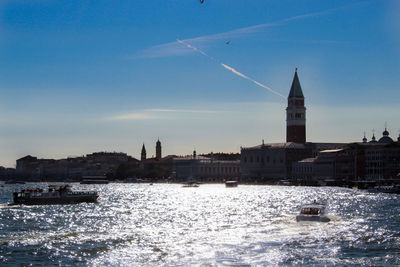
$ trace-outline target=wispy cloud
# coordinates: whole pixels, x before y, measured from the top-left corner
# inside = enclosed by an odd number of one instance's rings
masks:
[[[181,41],[201,46],[215,41],[221,40],[232,39],[245,37],[256,33],[261,32],[266,29],[272,27],[280,26],[289,23],[293,21],[315,17],[331,13],[345,7],[340,7],[312,13],[304,14],[287,18],[273,22],[255,25],[247,27],[239,28],[230,31],[209,35],[192,38],[185,39]],[[179,40],[167,43],[154,46],[140,51],[132,57],[139,58],[153,58],[171,56],[180,56],[188,54],[194,51],[192,49],[179,47]]]
[[[124,114],[108,117],[106,117],[106,120],[116,121],[131,120],[143,120],[156,119],[157,117],[150,114],[142,113],[127,113],[129,114]]]
[[[122,121],[131,120],[129,121],[138,120],[146,120],[163,119],[168,118],[171,116],[169,115],[165,115],[165,113],[188,114],[186,113],[208,114],[213,114],[218,113],[223,111],[209,110],[186,109],[171,109],[151,108],[153,109],[148,109],[137,111],[130,113],[121,114],[107,117],[106,116],[105,120],[114,121]]]
[[[211,110],[199,110],[181,109],[150,109],[146,111],[157,112],[166,112],[183,113],[206,113],[211,114],[220,112],[221,111]]]

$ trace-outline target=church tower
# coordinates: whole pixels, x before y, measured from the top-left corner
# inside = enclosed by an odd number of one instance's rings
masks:
[[[145,145],[143,144],[141,152],[141,161],[147,160],[146,159],[146,152]]]
[[[158,138],[158,141],[156,143],[156,159],[159,160],[160,160],[162,156],[161,147],[161,143]]]
[[[293,80],[288,98],[288,105],[286,109],[287,120],[287,127],[286,134],[287,132],[286,142],[306,143],[306,109],[304,105],[304,97],[297,73],[297,67],[295,73]]]

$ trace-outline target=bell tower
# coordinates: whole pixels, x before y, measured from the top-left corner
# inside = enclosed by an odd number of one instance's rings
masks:
[[[287,126],[286,135],[286,142],[306,143],[306,109],[304,105],[304,97],[297,73],[297,67],[295,73],[293,80],[288,98],[288,105],[286,109],[286,116]]]
[[[162,155],[161,148],[162,150],[161,145],[161,143],[158,138],[158,141],[156,143],[156,159],[159,160],[161,159]]]
[[[147,160],[146,159],[146,151],[144,143],[143,144],[141,152],[141,161]]]

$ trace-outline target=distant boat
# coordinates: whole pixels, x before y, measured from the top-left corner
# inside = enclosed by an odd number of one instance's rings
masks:
[[[195,182],[189,182],[187,183],[182,186],[182,187],[186,188],[191,187],[199,187],[199,184]]]
[[[4,183],[6,184],[25,184],[25,182],[23,181],[9,180]]]
[[[48,185],[48,191],[44,191],[41,189],[25,189],[18,192],[13,192],[13,198],[14,204],[35,205],[45,205],[68,204],[75,204],[85,202],[96,202],[98,197],[97,192],[93,191],[72,191],[69,185]]]
[[[106,178],[106,176],[83,176],[83,178],[81,182],[79,183],[84,184],[108,184],[109,182]]]
[[[400,194],[400,186],[376,186],[376,187],[369,189],[368,188],[368,192],[373,193],[383,193],[396,194]]]
[[[287,186],[291,185],[291,182],[288,180],[279,180],[277,183],[277,185],[283,185]]]
[[[226,187],[237,187],[238,186],[238,182],[236,181],[226,181],[225,184]]]
[[[85,179],[81,181],[80,184],[107,184],[110,182],[107,180],[95,180],[89,179]]]

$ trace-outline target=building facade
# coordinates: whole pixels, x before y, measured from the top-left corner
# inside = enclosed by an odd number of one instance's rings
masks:
[[[300,143],[289,142],[287,143],[283,143],[263,144],[258,146],[241,149],[241,174],[242,180],[250,182],[274,183],[280,180],[284,180],[291,176],[292,168],[292,162],[298,161],[312,156],[312,151],[310,147]]]
[[[211,158],[200,156],[196,156],[196,153],[194,151],[193,155],[184,157],[175,157],[173,160],[173,179],[178,182],[196,181],[201,182],[223,182],[227,180],[238,180],[240,177],[240,160],[215,160],[211,155]]]
[[[17,160],[16,169],[16,173],[17,177],[27,181],[63,181],[67,180],[74,181],[80,181],[83,176],[103,176],[111,174],[115,172],[119,165],[134,159],[133,158],[124,153],[116,152],[97,152],[79,157],[72,157],[64,159],[40,159],[29,155]]]
[[[241,148],[241,174],[242,180],[257,182],[274,183],[280,180],[284,180],[288,179],[295,183],[301,182],[310,178],[309,167],[310,163],[303,162],[307,167],[307,173],[303,173],[293,176],[293,164],[308,158],[315,158],[321,151],[329,149],[337,149],[341,148],[346,144],[340,143],[318,143],[306,142],[306,108],[304,104],[304,96],[296,69],[288,97],[288,105],[286,109],[286,143],[275,143],[263,144],[253,147],[249,147]],[[304,168],[296,165],[297,169],[302,169]]]

